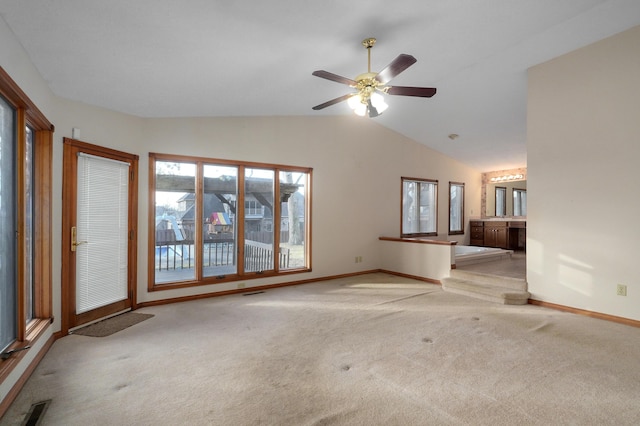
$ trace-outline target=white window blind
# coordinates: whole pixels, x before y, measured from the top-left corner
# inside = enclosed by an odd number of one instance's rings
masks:
[[[77,246],[76,257],[76,313],[81,313],[122,300],[127,299],[128,242],[128,203],[129,163],[83,154],[78,155],[77,222],[77,242],[84,242]]]

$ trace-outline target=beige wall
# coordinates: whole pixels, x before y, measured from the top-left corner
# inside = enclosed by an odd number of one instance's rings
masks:
[[[448,181],[466,182],[468,209],[478,209],[481,177],[478,172],[380,126],[373,120],[348,117],[275,117],[229,118],[151,119],[144,123],[146,145],[140,152],[142,170],[148,169],[148,151],[313,167],[312,251],[313,271],[308,274],[269,279],[246,281],[248,286],[348,273],[381,268],[379,235],[398,236],[400,224],[400,176],[433,178],[440,180],[438,232],[443,238],[447,239],[448,221]],[[219,284],[198,288],[146,293],[146,271],[139,270],[140,301],[237,288],[235,283]],[[147,176],[141,175],[141,200],[147,200]],[[146,248],[139,250],[139,263],[145,265],[147,258]],[[140,241],[147,241],[146,228],[140,227]],[[146,224],[147,205],[140,207]],[[362,256],[364,262],[355,264],[355,256]]]
[[[81,130],[81,140],[140,155],[139,193],[138,254],[138,302],[151,301],[235,289],[238,283],[227,283],[173,290],[147,292],[148,154],[152,152],[313,167],[312,199],[312,272],[293,276],[249,280],[245,282],[247,287],[342,274],[381,268],[379,236],[398,236],[400,224],[400,176],[432,178],[440,180],[438,231],[441,239],[448,239],[448,181],[466,182],[466,217],[479,208],[481,177],[478,172],[376,124],[374,120],[355,117],[275,117],[143,119],[60,99],[60,107],[52,120],[57,125],[55,150],[57,159],[62,159],[62,136],[70,137],[73,126]],[[61,188],[61,171],[59,162],[54,173],[56,192]],[[53,222],[58,228],[61,221],[60,212],[57,208]],[[465,236],[452,236],[451,240],[463,242]],[[363,257],[363,263],[354,263],[355,256]],[[53,303],[59,310],[59,298]],[[59,265],[60,259],[56,258],[54,264]]]
[[[638,267],[638,243],[640,239],[638,186],[640,179],[640,26],[533,68],[529,71],[528,107],[528,207],[527,274],[530,291],[535,299],[633,319],[640,320],[640,273]],[[628,295],[624,297],[616,295],[616,284],[628,285]]]

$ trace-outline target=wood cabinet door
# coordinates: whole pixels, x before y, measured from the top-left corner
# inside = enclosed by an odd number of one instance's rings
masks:
[[[490,247],[494,247],[496,242],[496,238],[495,227],[485,226],[484,231],[484,245]]]
[[[496,229],[495,236],[496,240],[495,241],[495,247],[507,249],[505,248],[508,248],[507,227],[500,227],[498,228],[494,228]]]
[[[507,248],[508,243],[507,232],[507,226],[492,226],[494,225],[486,226],[485,224],[484,233],[484,245],[490,247],[503,248]]]

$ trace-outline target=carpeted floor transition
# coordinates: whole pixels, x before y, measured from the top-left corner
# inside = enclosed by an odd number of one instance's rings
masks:
[[[42,425],[543,425],[640,425],[640,329],[535,306],[503,306],[445,292],[438,286],[384,274],[371,274],[272,290],[244,297],[235,295],[147,308],[136,311],[156,316],[101,340],[73,334],[56,341],[0,423],[4,425],[20,424],[32,403],[51,399]]]
[[[153,314],[149,314],[132,312],[128,312],[103,320],[79,329],[74,330],[72,334],[95,337],[103,337],[111,335],[117,332],[139,323],[154,316]]]

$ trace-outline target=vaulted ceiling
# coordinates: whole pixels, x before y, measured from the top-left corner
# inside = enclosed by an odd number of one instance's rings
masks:
[[[528,68],[640,24],[640,0],[408,0],[386,1],[218,0],[39,0],[20,1],[0,0],[0,17],[8,24],[54,93],[62,97],[143,117],[354,115],[345,102],[314,112],[311,107],[349,92],[349,87],[312,76],[313,71],[323,69],[352,79],[367,70],[367,54],[360,42],[367,37],[378,38],[372,53],[372,71],[380,71],[400,53],[412,54],[418,61],[390,84],[435,87],[439,91],[432,99],[386,96],[389,109],[374,121],[484,172],[526,166],[526,105]],[[448,135],[460,135],[454,141]]]

